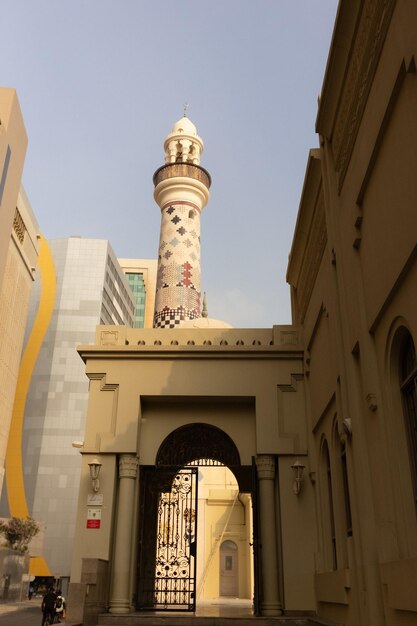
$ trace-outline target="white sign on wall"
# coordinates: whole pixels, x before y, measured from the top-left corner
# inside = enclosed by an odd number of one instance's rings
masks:
[[[99,508],[87,508],[87,520],[86,527],[89,528],[98,529],[100,528],[101,520],[101,509]]]
[[[94,493],[96,494],[88,494],[87,499],[87,505],[90,506],[102,506],[103,504],[103,494],[98,494]]]

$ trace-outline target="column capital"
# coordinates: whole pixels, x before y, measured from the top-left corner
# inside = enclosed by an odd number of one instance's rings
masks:
[[[273,480],[275,476],[275,459],[274,455],[265,454],[261,454],[256,456],[256,462],[258,477],[260,480],[264,479],[269,480]]]
[[[131,478],[135,479],[137,476],[137,471],[139,460],[136,455],[126,454],[122,454],[119,458],[119,478]]]

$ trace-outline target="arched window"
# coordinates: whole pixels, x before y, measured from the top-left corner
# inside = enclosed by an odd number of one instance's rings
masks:
[[[404,411],[410,461],[415,503],[417,507],[417,368],[415,347],[411,335],[407,333],[401,354],[400,371],[400,380],[403,399]]]
[[[324,513],[327,518],[326,523],[328,538],[328,543],[329,547],[327,550],[328,557],[327,558],[328,566],[333,570],[337,569],[336,533],[334,513],[334,504],[332,486],[332,480],[330,458],[327,441],[324,440],[322,449],[323,471],[322,475],[324,483],[323,488],[324,505],[325,510]]]
[[[346,453],[346,443],[341,441],[340,448],[341,466],[342,470],[343,486],[343,490],[345,509],[346,527],[346,531],[348,536],[352,536],[352,519],[350,501],[350,495],[348,473]]]

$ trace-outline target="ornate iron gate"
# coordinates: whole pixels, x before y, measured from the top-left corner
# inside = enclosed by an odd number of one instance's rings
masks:
[[[251,476],[253,470],[256,484],[256,467],[242,466],[238,449],[231,438],[220,429],[212,425],[196,422],[180,427],[168,435],[161,444],[157,454],[155,466],[141,466],[140,477],[139,545],[136,606],[138,610],[162,610],[195,611],[196,601],[196,548],[198,466],[224,465],[230,468],[236,476],[241,492],[252,493]],[[254,532],[255,579],[255,605],[258,606],[259,584],[259,572],[257,532]],[[256,518],[256,504],[254,504],[254,526]]]
[[[144,514],[150,521],[153,516],[156,522],[156,535],[142,541],[142,565],[141,588],[139,592],[139,608],[158,610],[177,610],[194,611],[196,600],[196,563],[198,467],[188,467],[175,471],[175,468],[158,468],[148,482],[148,487],[144,506],[151,506]]]

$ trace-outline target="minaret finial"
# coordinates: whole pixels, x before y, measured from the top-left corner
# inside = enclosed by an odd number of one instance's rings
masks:
[[[187,110],[189,106],[189,103],[187,102],[186,101],[183,105],[183,117],[187,117]]]

